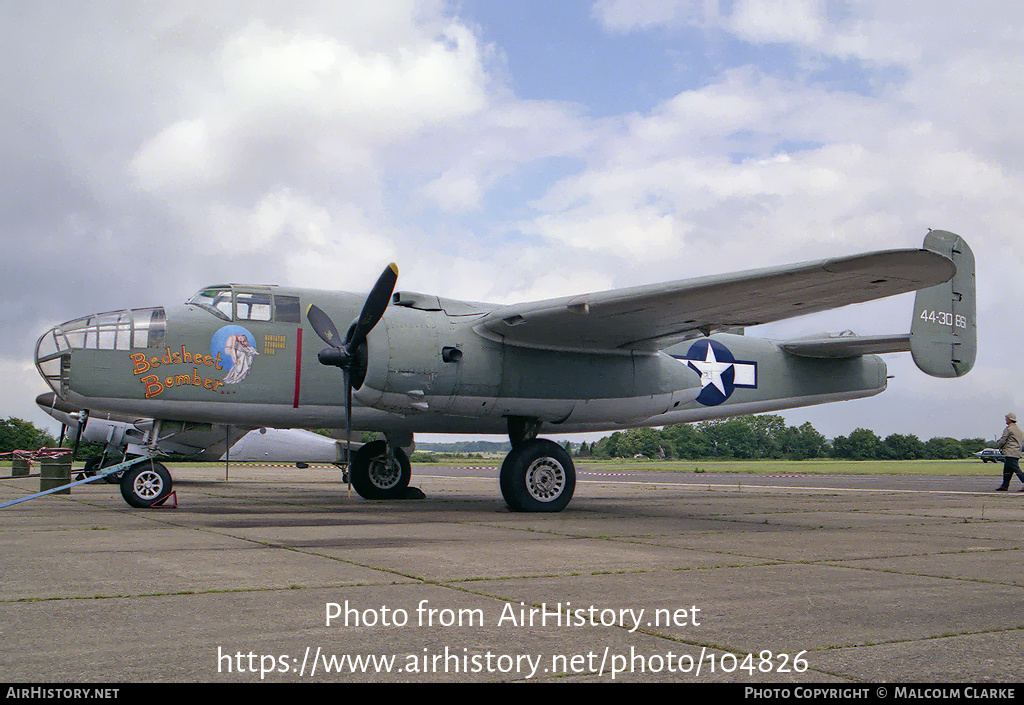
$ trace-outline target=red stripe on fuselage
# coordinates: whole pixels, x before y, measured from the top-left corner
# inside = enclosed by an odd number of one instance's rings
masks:
[[[299,403],[301,370],[302,348],[302,327],[297,328],[296,349],[295,375],[294,386],[293,408],[299,408]]]

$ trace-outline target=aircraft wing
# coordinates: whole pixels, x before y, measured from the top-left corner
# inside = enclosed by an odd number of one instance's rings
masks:
[[[244,427],[202,424],[192,424],[176,422],[162,422],[158,446],[162,452],[174,452],[189,456],[198,460],[220,460],[227,450],[253,429]]]
[[[492,311],[476,323],[473,329],[482,336],[524,347],[592,352],[656,351],[697,335],[707,335],[716,330],[757,325],[931,287],[952,279],[957,268],[948,257],[927,249],[899,249],[671,282],[507,306]]]

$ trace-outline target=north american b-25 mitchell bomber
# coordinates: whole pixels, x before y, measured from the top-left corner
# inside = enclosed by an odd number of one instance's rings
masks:
[[[976,351],[974,254],[964,240],[949,231],[929,231],[920,249],[899,249],[511,305],[483,304],[396,289],[397,266],[386,267],[369,295],[274,286],[224,285],[204,287],[182,306],[132,309],[86,316],[55,326],[38,339],[35,358],[40,374],[58,396],[73,407],[140,419],[135,460],[121,472],[121,492],[132,506],[149,507],[171,492],[172,477],[151,455],[181,434],[224,438],[224,429],[325,428],[378,432],[383,437],[349,453],[348,475],[359,494],[368,499],[402,498],[412,476],[407,451],[415,433],[508,434],[512,445],[498,475],[503,498],[512,511],[561,511],[571,500],[576,483],[573,460],[557,443],[538,437],[544,432],[570,433],[662,425],[765,412],[871,396],[887,388],[887,367],[878,354],[909,351],[920,370],[937,377],[960,377],[973,367]],[[916,290],[910,333],[894,335],[825,334],[780,341],[745,335],[745,328]]]

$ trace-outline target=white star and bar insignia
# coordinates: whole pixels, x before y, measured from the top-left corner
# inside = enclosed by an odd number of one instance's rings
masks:
[[[710,339],[703,339],[696,342],[690,347],[685,356],[679,357],[701,376],[702,390],[696,401],[708,406],[720,404],[730,397],[736,388],[757,388],[757,362],[737,361],[725,345]]]

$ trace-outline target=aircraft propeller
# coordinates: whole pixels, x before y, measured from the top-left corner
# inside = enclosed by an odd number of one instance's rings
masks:
[[[312,328],[329,347],[319,351],[318,358],[321,364],[339,367],[344,374],[346,426],[346,449],[347,461],[351,467],[352,392],[354,387],[361,386],[366,372],[366,338],[383,316],[390,301],[397,281],[398,271],[397,265],[392,263],[381,274],[367,298],[359,317],[352,325],[343,341],[333,321],[322,309],[312,304],[307,308],[306,315]],[[348,481],[351,487],[351,470]],[[353,379],[353,371],[357,378]]]
[[[72,418],[77,418],[77,426],[72,456],[72,461],[77,460],[78,451],[84,429],[88,422],[89,413],[87,409],[83,409],[78,412],[71,414]],[[66,427],[62,427],[62,444],[64,433]]]

